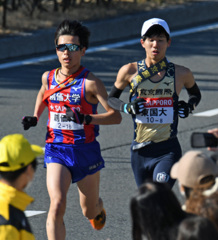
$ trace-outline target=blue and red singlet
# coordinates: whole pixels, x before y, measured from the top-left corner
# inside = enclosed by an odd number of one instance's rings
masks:
[[[63,105],[67,105],[76,109],[81,113],[86,114],[97,114],[97,104],[92,104],[87,101],[85,95],[85,85],[86,77],[89,72],[86,68],[82,67],[72,76],[73,80],[68,88],[64,88],[47,98],[46,103],[48,107],[48,117],[47,128],[46,143],[53,143],[76,144],[81,144],[93,142],[99,134],[99,125],[88,125],[78,124],[71,121],[67,121],[66,116],[66,109]],[[58,68],[49,72],[47,82],[48,80],[48,89],[52,89],[59,85],[56,77],[58,70]]]

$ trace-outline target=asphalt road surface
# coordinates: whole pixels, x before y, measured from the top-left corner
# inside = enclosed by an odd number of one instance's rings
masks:
[[[133,135],[133,124],[130,116],[123,114],[123,119],[121,125],[109,126],[101,126],[98,140],[101,144],[102,154],[107,166],[101,172],[101,183],[100,194],[104,201],[104,205],[107,212],[107,222],[105,228],[100,231],[93,230],[87,219],[83,216],[80,208],[77,189],[75,184],[71,186],[69,191],[65,219],[66,231],[67,235],[66,240],[105,240],[109,238],[111,240],[131,240],[131,221],[129,207],[130,198],[136,190],[136,186],[131,169],[130,160],[130,146]],[[36,96],[41,84],[41,76],[44,71],[59,67],[58,60],[52,60],[33,64],[0,70],[0,112],[1,126],[0,137],[14,133],[22,133],[32,144],[45,145],[44,141],[46,131],[47,111],[45,111],[39,121],[38,126],[27,131],[22,130],[21,120],[24,115],[32,115]],[[171,47],[168,49],[167,56],[170,61],[183,65],[191,69],[200,88],[202,93],[202,100],[195,112],[197,113],[218,108],[218,82],[217,78],[218,74],[218,67],[217,63],[218,55],[218,29],[206,31],[173,37]],[[84,57],[83,64],[98,76],[104,83],[108,92],[115,81],[117,72],[122,65],[131,62],[139,60],[145,57],[144,51],[138,43],[105,51],[89,53]],[[44,213],[30,217],[29,219],[35,235],[36,240],[47,240],[45,227],[47,214],[49,206],[49,199],[46,188],[46,171],[43,167],[43,158],[39,158],[40,163],[36,173],[34,181],[28,193],[35,198],[35,202],[28,207],[28,210],[35,211],[44,211]],[[180,119],[178,137],[182,146],[183,153],[191,149],[190,142],[190,136],[193,131],[206,131],[217,126],[218,120],[216,115],[200,117],[193,115],[186,119]],[[178,187],[176,183],[173,189],[181,202],[183,201],[178,192]],[[180,99],[188,100],[187,92],[183,89]],[[121,99],[128,100],[128,91],[122,93]],[[99,105],[99,112],[104,111]],[[207,152],[206,148],[201,150]]]

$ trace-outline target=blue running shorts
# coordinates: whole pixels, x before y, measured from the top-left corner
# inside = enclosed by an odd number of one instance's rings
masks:
[[[150,180],[156,182],[167,182],[171,188],[174,186],[175,180],[170,177],[170,172],[173,165],[180,159],[182,154],[181,147],[177,138],[176,137],[162,142],[156,143],[152,143],[144,147],[137,150],[131,150],[131,163],[136,183],[138,187],[142,184],[146,182],[146,180]]]
[[[98,142],[94,140],[94,142],[78,145],[63,144],[59,144],[47,143],[45,146],[44,167],[46,168],[46,165],[50,163],[58,163],[68,168],[71,173],[72,177],[72,183],[78,182],[86,176],[95,173],[103,168],[104,168],[104,161],[101,155],[100,146]]]

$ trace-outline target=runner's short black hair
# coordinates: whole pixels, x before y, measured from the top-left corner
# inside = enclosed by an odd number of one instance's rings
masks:
[[[82,23],[76,20],[71,21],[69,20],[63,20],[65,21],[61,22],[57,29],[55,33],[55,37],[54,41],[56,46],[58,44],[58,40],[61,35],[66,35],[77,36],[79,37],[79,41],[82,47],[85,47],[87,50],[89,46],[89,42],[90,32],[86,26],[82,25]]]
[[[142,38],[144,41],[146,38],[150,38],[154,36],[161,36],[159,35],[164,34],[166,36],[167,40],[167,42],[170,38],[169,34],[168,34],[162,26],[158,25],[154,25],[151,27],[150,28]]]

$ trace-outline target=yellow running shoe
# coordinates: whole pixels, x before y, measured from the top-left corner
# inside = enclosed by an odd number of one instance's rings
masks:
[[[106,212],[104,208],[103,209],[100,214],[95,217],[94,219],[90,219],[89,221],[90,221],[92,227],[96,230],[100,230],[104,227],[106,220]]]

